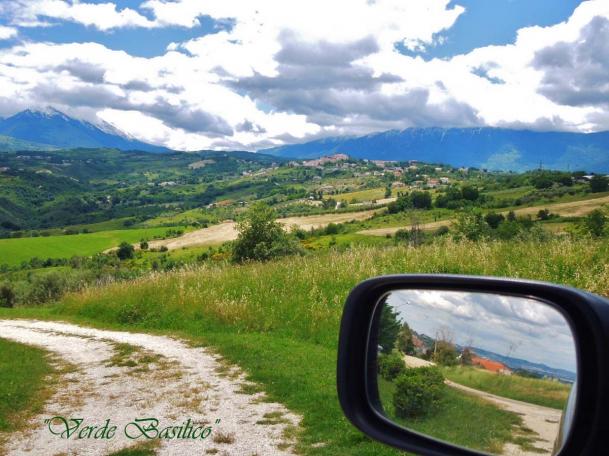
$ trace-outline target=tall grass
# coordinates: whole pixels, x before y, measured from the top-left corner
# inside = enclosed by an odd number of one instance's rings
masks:
[[[333,347],[337,339],[337,330],[345,298],[351,288],[360,281],[373,276],[391,273],[454,273],[529,278],[571,285],[609,296],[609,243],[601,241],[563,239],[542,243],[489,242],[484,243],[444,241],[420,247],[356,248],[342,252],[331,251],[305,257],[293,257],[270,263],[256,263],[239,266],[227,265],[209,265],[173,273],[147,276],[131,282],[116,283],[106,287],[88,289],[81,293],[69,295],[56,310],[61,313],[76,314],[105,321],[166,328],[180,327],[181,322],[198,321],[205,328],[229,328],[239,331],[277,333]]]

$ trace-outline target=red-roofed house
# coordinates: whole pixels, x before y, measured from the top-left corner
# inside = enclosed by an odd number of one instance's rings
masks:
[[[500,362],[487,359],[476,356],[472,356],[472,364],[476,366],[482,367],[484,369],[489,371],[506,375],[511,375],[512,372],[507,366]]]

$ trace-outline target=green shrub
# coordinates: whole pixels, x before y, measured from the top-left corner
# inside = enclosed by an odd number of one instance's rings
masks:
[[[0,287],[0,307],[13,308],[15,303],[16,297],[15,292],[10,284],[2,284]]]
[[[122,260],[130,259],[134,257],[134,247],[130,244],[126,242],[122,242],[119,246],[119,247],[116,254],[119,259]]]
[[[444,392],[444,377],[438,368],[434,366],[406,369],[402,374],[398,376],[395,382],[396,387],[393,398],[393,403],[397,416],[404,418],[415,418],[424,416],[436,408]]]
[[[67,276],[58,272],[52,272],[47,274],[34,276],[27,294],[26,301],[32,304],[40,304],[57,300],[68,290],[69,286]]]
[[[389,381],[392,381],[402,374],[406,371],[406,367],[404,361],[398,352],[393,352],[389,354],[379,354],[378,359],[378,371],[380,376]]]

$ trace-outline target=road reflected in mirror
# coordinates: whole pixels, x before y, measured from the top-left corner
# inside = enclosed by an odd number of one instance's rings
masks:
[[[563,315],[550,305],[531,298],[481,293],[428,290],[400,290],[389,293],[378,306],[371,342],[377,349],[377,384],[383,414],[401,426],[453,444],[497,455],[554,455],[563,447],[573,417],[577,375],[576,352],[573,334]]]

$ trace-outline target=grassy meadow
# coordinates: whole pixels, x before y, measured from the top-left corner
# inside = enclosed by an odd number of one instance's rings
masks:
[[[476,389],[500,396],[539,405],[562,410],[566,404],[571,386],[554,381],[532,378],[527,378],[516,375],[501,375],[475,368],[459,367],[443,368],[443,374],[451,381]]]
[[[605,260],[609,254],[609,244],[603,240],[563,238],[544,242],[460,242],[444,239],[417,248],[408,246],[356,247],[343,251],[335,249],[263,263],[236,265],[225,263],[207,263],[171,273],[152,273],[133,281],[116,283],[103,287],[93,287],[66,296],[58,303],[40,308],[0,309],[0,317],[32,317],[71,320],[97,326],[174,334],[191,339],[193,343],[210,346],[245,369],[272,397],[303,416],[303,431],[300,437],[300,451],[312,455],[379,455],[398,454],[392,450],[371,441],[350,425],[343,416],[336,397],[335,370],[338,329],[344,301],[350,289],[360,281],[373,276],[390,273],[454,273],[516,277],[542,280],[575,286],[609,296],[609,267]]]
[[[146,228],[100,231],[99,232],[68,235],[58,235],[54,236],[0,239],[0,264],[16,265],[35,257],[43,259],[50,258],[69,258],[73,256],[89,256],[117,246],[122,242],[135,243],[144,238],[149,239],[156,237],[163,237],[170,228],[162,227]],[[182,226],[170,229],[184,229]]]
[[[0,338],[0,432],[13,431],[21,426],[30,414],[39,413],[46,397],[46,388],[45,379],[52,371],[44,351],[40,349],[6,340]]]

